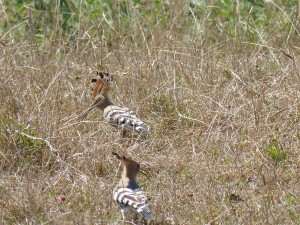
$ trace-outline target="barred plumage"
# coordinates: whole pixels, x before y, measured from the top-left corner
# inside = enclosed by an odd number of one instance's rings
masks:
[[[141,190],[136,182],[136,177],[140,169],[140,165],[133,160],[124,156],[120,156],[115,153],[113,153],[117,159],[121,160],[124,169],[123,172],[122,177],[119,183],[115,188],[113,192],[114,199],[120,206],[123,219],[125,219],[125,213],[129,210],[134,213],[139,214],[146,220],[153,220],[153,216],[150,214],[148,206],[148,200],[145,195],[143,191]]]
[[[106,121],[107,121],[112,125],[116,127],[120,128],[124,131],[128,131],[127,130],[140,133],[141,134],[146,134],[146,135],[150,134],[146,124],[140,119],[136,115],[132,110],[126,107],[116,106],[118,105],[113,104],[108,95],[111,86],[112,78],[108,73],[97,73],[98,77],[91,80],[91,87],[92,95],[95,99],[92,105],[81,117],[82,118],[88,114],[90,110],[96,107],[102,111],[103,111],[103,115]]]
[[[134,131],[145,134],[150,134],[150,133],[145,123],[137,117],[135,113],[130,109],[129,108],[112,105],[107,107],[104,110],[104,118],[110,123],[115,126],[120,127],[127,130]]]

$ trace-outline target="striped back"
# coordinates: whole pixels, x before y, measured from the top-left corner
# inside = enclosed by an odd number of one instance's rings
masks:
[[[137,118],[136,114],[131,110],[129,108],[112,105],[110,105],[104,109],[104,117],[107,121],[113,125],[121,128],[127,130],[144,134],[150,134],[150,132],[147,127],[147,126],[141,119]]]
[[[133,190],[134,189],[124,187],[122,186],[117,186],[114,190],[113,194],[114,198],[115,201],[122,206],[129,207],[129,208],[132,212],[140,214],[147,220],[153,220],[153,219],[152,215],[151,215],[147,204],[148,200],[142,190],[138,188]]]
[[[122,173],[122,178],[119,183],[115,188],[113,192],[113,196],[115,201],[121,206],[121,209],[128,208],[133,212],[141,215],[147,220],[153,220],[153,218],[149,211],[148,204],[147,206],[148,200],[142,190],[141,190],[136,182],[136,177],[140,169],[140,164],[130,158],[125,157],[113,152],[112,154],[119,160],[121,161],[124,168],[123,175]]]

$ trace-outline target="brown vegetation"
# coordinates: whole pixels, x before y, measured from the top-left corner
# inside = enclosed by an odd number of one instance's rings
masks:
[[[157,224],[299,224],[300,164],[299,152],[300,140],[300,103],[299,96],[300,86],[299,63],[300,58],[299,37],[289,39],[288,33],[277,33],[276,29],[262,37],[260,42],[251,43],[240,38],[233,38],[217,32],[213,34],[216,41],[208,42],[210,27],[205,27],[194,36],[177,27],[177,20],[182,17],[183,8],[174,10],[167,30],[154,29],[145,36],[142,19],[131,37],[121,33],[112,40],[104,34],[87,37],[87,32],[79,32],[75,43],[71,44],[58,34],[46,43],[43,51],[30,39],[21,43],[0,45],[0,100],[1,104],[0,113],[1,124],[0,135],[0,219],[3,224],[114,224],[122,223],[118,206],[113,200],[112,191],[119,179],[118,162],[112,157],[112,151],[129,156],[138,161],[151,178],[139,174],[139,183],[150,198],[150,209]],[[122,138],[119,132],[104,121],[100,112],[95,110],[82,122],[77,118],[92,102],[90,95],[90,80],[98,69],[111,72],[115,83],[110,97],[118,104],[130,107],[149,125],[152,134],[146,138]]]

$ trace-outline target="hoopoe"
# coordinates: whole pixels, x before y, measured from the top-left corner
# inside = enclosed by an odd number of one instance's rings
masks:
[[[135,161],[131,159],[113,152],[112,154],[118,159],[122,161],[123,169],[122,177],[118,184],[115,188],[113,192],[113,196],[115,201],[120,205],[121,212],[123,220],[125,220],[125,213],[129,210],[136,214],[140,214],[144,219],[149,221],[154,219],[152,215],[150,214],[148,206],[148,200],[143,191],[139,187],[136,181],[136,177],[140,169],[140,164]]]
[[[95,99],[93,103],[89,109],[82,114],[81,118],[85,117],[93,108],[97,108],[103,111],[103,115],[106,121],[112,125],[116,127],[122,128],[123,132],[128,130],[137,132],[143,134],[150,134],[146,124],[140,119],[136,115],[132,110],[128,108],[115,105],[109,98],[108,93],[112,85],[113,79],[108,73],[97,72],[98,77],[91,80],[91,92],[92,90],[91,96]]]

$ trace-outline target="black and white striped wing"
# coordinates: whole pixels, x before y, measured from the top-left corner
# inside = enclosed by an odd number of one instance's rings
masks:
[[[149,211],[148,205],[147,204],[148,200],[145,195],[143,191],[141,189],[137,189],[133,190],[129,188],[119,187],[114,190],[114,200],[122,206],[123,205],[131,207],[131,211],[132,210],[140,214],[147,220],[153,220],[153,218]]]
[[[120,127],[127,130],[134,131],[145,134],[150,134],[146,124],[136,116],[136,114],[131,110],[129,108],[116,106],[112,105],[107,107],[104,110],[104,118],[110,123],[115,126]]]

